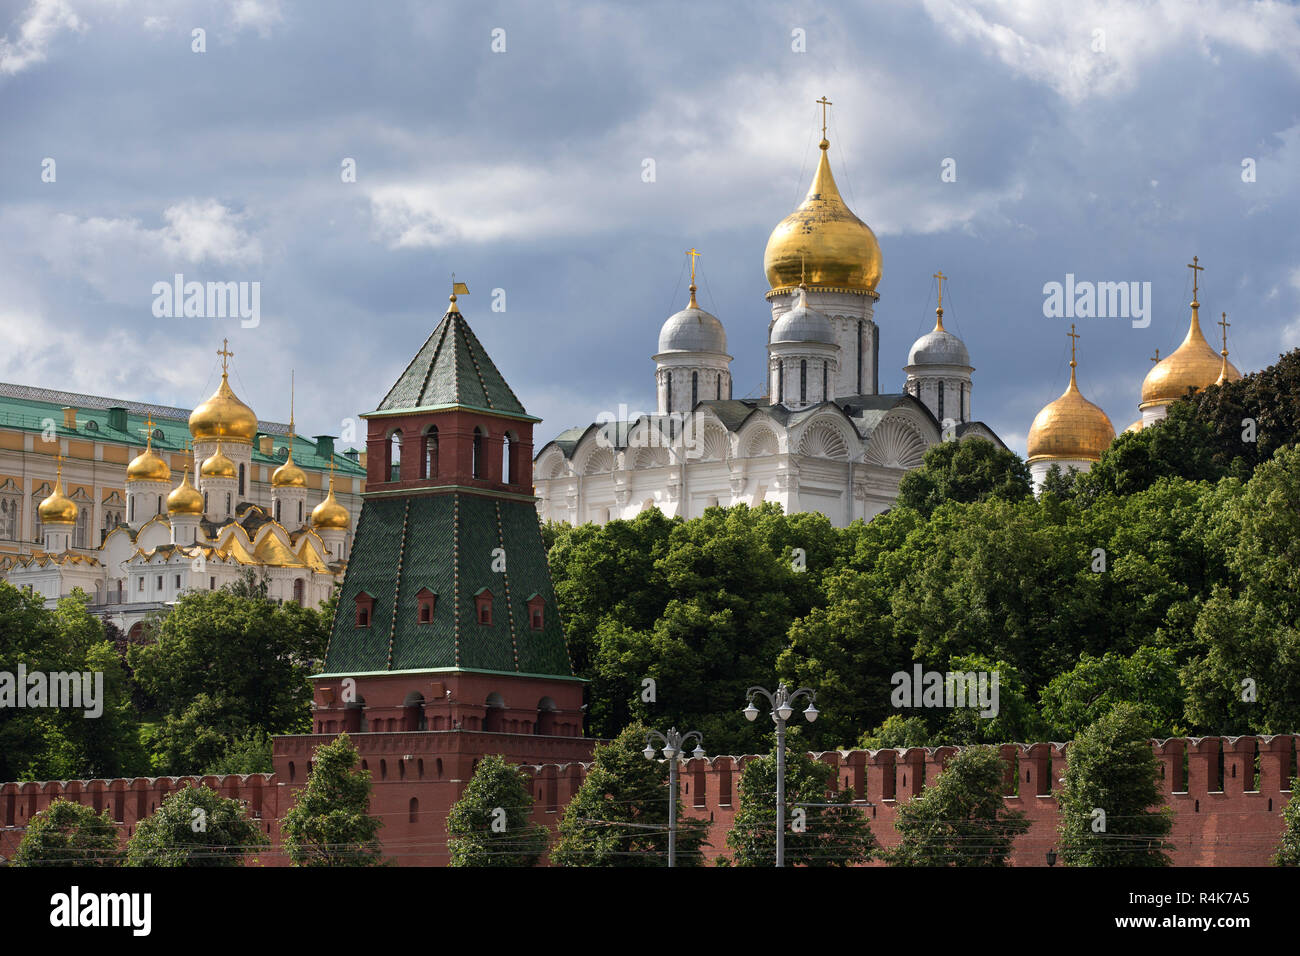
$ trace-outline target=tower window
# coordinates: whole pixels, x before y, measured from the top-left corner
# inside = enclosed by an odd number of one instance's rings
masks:
[[[784,393],[784,362],[778,362],[778,403],[784,403],[785,398]]]
[[[424,473],[421,477],[428,478],[436,477],[438,471],[438,429],[436,425],[431,425],[426,432],[425,439]]]
[[[671,372],[665,373],[666,385],[666,407],[668,412],[673,411],[672,404],[672,377]]]
[[[544,629],[545,600],[538,594],[534,594],[527,600],[526,604],[529,614],[529,620],[531,629],[535,631],[540,631]]]
[[[807,360],[801,360],[800,365],[800,403],[806,403],[807,399],[806,395],[807,389]]]
[[[692,372],[692,409],[698,404],[698,372]]]
[[[503,437],[502,482],[509,485],[513,482],[513,463],[512,459],[515,445],[510,433],[506,432]]]
[[[278,522],[282,521],[282,502],[277,499],[275,503],[275,520]]]
[[[422,588],[417,594],[418,612],[418,624],[428,624],[432,623],[433,615],[437,597],[434,593],[427,588]]]
[[[402,434],[400,430],[396,430],[390,437],[388,447],[388,461],[389,481],[395,482],[400,480]]]
[[[246,494],[245,487],[245,465],[241,463],[239,466],[238,477],[238,494],[242,497]]]
[[[863,394],[863,343],[864,325],[861,319],[858,323],[857,352],[857,394]]]
[[[361,592],[355,597],[356,613],[356,626],[359,628],[365,628],[371,625],[374,598],[365,592]]]
[[[823,372],[822,393],[821,397],[823,401],[829,401],[828,382],[828,363],[823,360]]]
[[[486,588],[482,588],[475,596],[477,617],[479,625],[488,626],[492,625],[492,614],[493,594]]]
[[[938,384],[938,417],[941,423],[944,421],[944,382],[940,381]]]
[[[473,434],[472,453],[472,476],[476,478],[483,478],[483,442],[484,434],[481,427],[476,426]]]

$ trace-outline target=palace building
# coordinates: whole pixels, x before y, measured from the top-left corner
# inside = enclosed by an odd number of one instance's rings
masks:
[[[663,322],[654,356],[657,411],[630,421],[606,420],[565,431],[538,451],[533,468],[542,518],[579,523],[628,518],[652,506],[671,516],[696,517],[709,507],[777,501],[787,513],[818,510],[837,526],[872,517],[893,505],[902,475],[921,464],[926,449],[941,441],[980,437],[1003,444],[990,427],[973,418],[971,359],[965,344],[943,325],[941,272],[936,327],[911,345],[902,392],[881,392],[880,370],[882,327],[875,321],[883,259],[875,233],[844,203],[829,166],[824,99],[819,163],[805,199],[771,233],[764,256],[768,304],[766,394],[755,398],[735,398],[724,323],[698,305],[694,248],[688,306]]]
[[[235,395],[229,383],[229,350],[222,346],[222,378],[215,394],[192,411],[16,386],[0,386],[0,571],[11,583],[43,595],[49,604],[79,588],[90,597],[92,610],[129,634],[150,614],[168,608],[185,590],[213,590],[240,579],[249,569],[266,578],[271,597],[313,606],[327,598],[346,565],[351,542],[351,519],[364,486],[364,458],[356,452],[335,454],[332,435],[307,441],[296,434],[292,409],[288,426],[262,421]]]

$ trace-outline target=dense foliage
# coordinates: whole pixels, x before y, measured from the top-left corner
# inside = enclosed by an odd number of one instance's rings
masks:
[[[117,827],[107,811],[98,814],[91,808],[61,798],[55,800],[44,810],[35,815],[28,825],[13,861],[14,866],[46,867],[83,866],[99,867],[120,865],[122,855],[118,843]]]
[[[341,734],[329,743],[319,746],[314,752],[306,785],[297,795],[294,805],[284,816],[281,829],[284,836],[284,848],[292,864],[298,866],[376,866],[384,863],[377,833],[384,823],[369,814],[371,788],[370,771],[357,768],[359,754],[347,734]]]
[[[509,763],[501,755],[490,755],[480,759],[470,781],[446,818],[451,866],[533,867],[537,864],[546,847],[548,839],[546,829],[531,822],[533,799],[528,779],[517,766]]]
[[[270,842],[255,819],[250,819],[241,800],[225,798],[209,787],[190,785],[170,793],[153,813],[138,823],[127,845],[127,865],[139,867],[236,867],[244,865],[245,859]]]

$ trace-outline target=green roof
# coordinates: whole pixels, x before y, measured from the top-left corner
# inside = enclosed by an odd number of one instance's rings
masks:
[[[375,411],[387,413],[448,406],[468,406],[505,414],[528,416],[526,411],[478,340],[459,311],[446,314]]]
[[[40,432],[49,426],[59,438],[143,447],[146,442],[146,420],[153,420],[155,433],[161,432],[162,437],[154,439],[153,446],[161,451],[180,452],[191,439],[187,417],[169,417],[155,413],[146,415],[127,411],[125,431],[111,427],[109,409],[76,407],[76,428],[66,428],[61,404],[0,392],[0,426]],[[319,454],[316,442],[296,435],[293,440],[294,460],[301,468],[312,470],[327,470],[330,462],[329,453]],[[288,435],[273,434],[273,448],[277,454],[265,455],[258,450],[258,443],[254,440],[251,459],[253,463],[277,466],[286,459],[277,452],[288,444]],[[338,475],[365,478],[366,470],[357,462],[336,450],[334,461]]]
[[[459,669],[565,677],[573,676],[534,504],[462,492],[365,499],[351,551],[323,670],[331,674]],[[492,593],[492,624],[478,623],[475,594],[485,587]],[[369,627],[356,626],[355,600],[363,592],[374,598]],[[418,593],[426,587],[437,596],[431,623],[420,624]],[[543,629],[533,631],[526,603],[535,592],[544,599]],[[496,548],[506,551],[506,571],[492,571]]]

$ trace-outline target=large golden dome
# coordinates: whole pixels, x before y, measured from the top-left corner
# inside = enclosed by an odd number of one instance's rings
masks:
[[[350,516],[346,508],[337,501],[334,495],[332,479],[326,499],[316,506],[311,513],[312,525],[318,529],[347,529],[350,523]]]
[[[77,505],[64,494],[61,479],[61,468],[53,492],[38,505],[38,516],[41,524],[58,524],[73,525],[77,522],[78,512]]]
[[[290,446],[286,462],[275,470],[272,475],[272,486],[276,488],[305,488],[307,484],[305,472],[293,461],[292,452],[292,447]]]
[[[155,481],[170,482],[171,478],[170,468],[164,459],[152,451],[151,443],[152,435],[150,436],[146,449],[138,456],[131,461],[127,469],[126,481]]]
[[[221,451],[220,444],[216,451],[202,463],[200,470],[200,477],[211,479],[237,479],[237,470],[235,464]]]
[[[1077,386],[1074,362],[1072,360],[1070,382],[1063,395],[1043,408],[1034,419],[1028,435],[1028,461],[1043,460],[1080,460],[1096,462],[1115,437],[1115,430],[1107,415],[1101,408],[1084,398]]]
[[[229,385],[227,374],[223,369],[222,380],[216,392],[207,400],[194,409],[189,418],[189,427],[195,442],[220,440],[246,444],[251,444],[258,431],[257,417],[251,409],[236,397]]]
[[[772,231],[765,252],[764,267],[772,293],[793,290],[803,280],[812,290],[860,292],[874,295],[882,274],[882,259],[879,244],[872,230],[849,209],[840,195],[830,170],[827,153],[829,144],[825,138],[820,143],[821,154],[816,174],[804,201]]]
[[[1141,409],[1159,405],[1166,405],[1186,396],[1189,388],[1203,389],[1215,383],[1223,372],[1228,382],[1241,379],[1241,373],[1227,361],[1222,354],[1213,350],[1202,334],[1198,318],[1199,302],[1193,300],[1190,327],[1182,344],[1171,354],[1156,364],[1147,375],[1143,383]]]
[[[189,482],[187,466],[184,473],[182,483],[168,495],[167,504],[169,514],[176,515],[202,515],[204,511],[204,504],[202,494]]]

